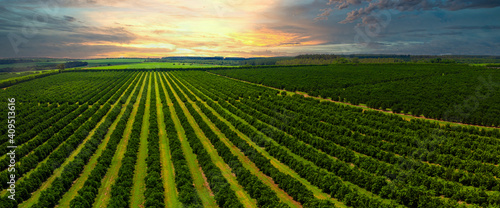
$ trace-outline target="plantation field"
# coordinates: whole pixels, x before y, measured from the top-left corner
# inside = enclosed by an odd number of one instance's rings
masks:
[[[374,65],[372,71],[362,66],[327,67],[315,69],[308,67],[216,70],[138,71],[128,70],[106,71],[65,72],[16,84],[0,92],[0,115],[8,115],[8,98],[15,98],[16,117],[14,143],[10,143],[6,116],[1,117],[0,134],[0,207],[135,207],[226,207],[231,208],[274,207],[399,207],[500,207],[500,131],[495,128],[481,128],[465,125],[444,125],[423,119],[406,120],[400,116],[298,95],[217,75],[223,75],[292,91],[301,91],[316,95],[343,89],[342,98],[351,99],[348,95],[369,85],[380,86],[379,94],[390,87],[399,89],[391,92],[397,97],[403,88],[411,92],[413,80],[427,80],[429,84],[439,84],[452,87],[454,83],[443,83],[439,77],[448,77],[456,83],[471,75],[468,68],[410,68],[388,69]],[[15,144],[15,171],[9,171],[10,159],[8,153]],[[448,99],[467,90],[453,89],[441,92]],[[485,76],[490,72],[495,79],[497,72],[482,68],[472,72]],[[10,174],[15,174],[15,196],[9,190]],[[485,103],[493,108],[495,100],[484,98]],[[373,82],[368,83],[362,76],[369,76]],[[475,86],[477,82],[472,81],[465,86]],[[261,72],[268,73],[269,77],[262,76]],[[364,99],[364,94],[354,94]]]
[[[169,68],[199,68],[216,67],[220,67],[220,65],[201,64],[181,63],[158,62],[157,62],[147,62],[143,63],[127,64],[122,65],[112,66],[108,66],[94,67],[89,69],[150,69]]]
[[[500,126],[500,75],[500,71],[496,69],[483,67],[472,67],[467,65],[441,64],[360,64],[358,65],[340,65],[318,66],[262,68],[226,70],[213,70],[212,73],[294,92],[304,92],[310,96],[328,98],[335,101],[346,102],[356,105],[364,105],[372,108],[379,109],[440,120],[487,126]]]

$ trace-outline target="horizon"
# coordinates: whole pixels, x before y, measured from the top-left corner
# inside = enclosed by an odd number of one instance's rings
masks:
[[[4,49],[0,53],[0,58],[30,58],[42,55],[58,59],[127,58],[158,58],[176,56],[215,57],[213,56],[251,58],[296,56],[302,54],[332,54],[343,55],[352,54],[417,55],[455,55],[500,56],[500,26],[499,22],[500,2],[488,0],[473,1],[469,0],[417,0],[360,1],[344,0],[309,0],[305,1],[277,0],[266,1],[218,0],[203,1],[193,0],[183,2],[150,0],[146,2],[94,0],[90,1],[76,0],[66,1],[52,0],[42,1],[24,0],[18,1],[6,0],[0,8],[0,46]]]
[[[440,54],[436,55],[426,54],[389,54],[391,53],[383,54],[376,53],[350,54],[311,54],[303,53],[305,54],[300,54],[293,56],[272,56],[266,57],[252,56],[248,57],[228,56],[199,56],[195,55],[191,56],[176,56],[154,57],[114,57],[92,58],[81,58],[59,57],[0,57],[0,59],[58,59],[81,60],[104,59],[154,59],[177,58],[213,58],[217,57],[222,58],[242,58],[249,59],[270,58],[293,58],[302,55],[334,55],[347,57],[348,56],[358,57],[359,56],[412,56],[416,57],[420,56],[441,57],[494,57],[500,57],[500,55],[483,55],[473,54],[469,55],[449,54]]]

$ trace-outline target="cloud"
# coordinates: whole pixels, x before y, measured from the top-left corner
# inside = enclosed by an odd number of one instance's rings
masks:
[[[498,49],[500,44],[496,43],[492,43],[488,41],[484,40],[475,40],[471,38],[456,38],[450,39],[443,38],[441,39],[435,39],[425,42],[402,45],[395,47],[389,47],[379,51],[383,53],[394,53],[394,49],[397,48],[401,53],[406,54],[436,55],[444,54],[459,55],[500,55],[500,51]]]
[[[43,57],[79,58],[91,57],[100,58],[105,57],[136,56],[134,57],[143,56],[162,56],[166,54],[174,52],[177,49],[155,48],[146,48],[128,47],[112,44],[104,44],[98,45],[83,43],[77,43],[55,44],[39,41],[30,41],[28,45],[24,45],[17,55],[7,50],[0,50],[0,57]],[[10,48],[11,46],[0,36],[0,47],[5,48]],[[39,40],[51,40],[47,37],[43,37]]]
[[[468,54],[479,53],[499,54],[500,27],[495,20],[500,9],[485,9],[499,6],[497,1],[435,0],[317,0],[298,1],[294,0],[257,0],[253,1],[235,0],[187,0],[183,1],[165,0],[148,0],[140,2],[129,0],[1,0],[3,4],[0,8],[0,49],[0,57],[43,56],[82,58],[91,57],[143,56],[158,57],[171,55],[242,56],[273,56],[296,55],[303,53],[380,53],[441,54],[461,50]],[[22,36],[26,29],[37,32],[19,47],[19,53],[14,53],[7,36],[10,32]],[[384,16],[376,17],[382,12],[393,14],[393,20],[378,31],[371,28],[370,24],[380,23]],[[369,40],[361,43],[355,40],[359,30],[369,35]],[[355,27],[350,24],[337,23],[360,22],[368,27]],[[52,4],[52,12],[48,12],[41,6],[45,3]],[[224,10],[218,12],[212,5],[222,6]],[[317,21],[328,19],[334,21]]]
[[[327,20],[328,18],[328,17],[333,10],[334,9],[328,8],[323,8],[325,9],[320,9],[320,11],[324,12],[320,14],[319,13],[318,17],[317,17],[313,20]]]
[[[126,44],[136,39],[138,37],[121,26],[117,27],[113,25],[92,25],[86,24],[79,20],[84,18],[78,18],[72,15],[68,15],[68,11],[61,9],[56,12],[47,12],[42,9],[38,8],[36,4],[32,5],[27,5],[27,1],[21,1],[17,4],[13,4],[8,7],[4,6],[0,6],[0,44],[3,49],[0,53],[0,57],[33,56],[37,53],[44,56],[68,57],[71,54],[83,54],[90,55],[90,50],[86,51],[87,48],[92,48],[91,44],[108,45]],[[86,4],[93,3],[93,1],[73,1],[73,3]],[[121,47],[110,47],[108,51],[118,50]],[[103,51],[102,46],[95,47],[99,51]],[[78,51],[65,51],[68,50],[73,50],[78,47]],[[46,0],[44,3],[51,2]],[[79,15],[77,12],[73,15]]]
[[[63,19],[69,22],[73,22],[76,21],[76,18],[69,16],[64,15],[63,17],[65,18]]]
[[[434,36],[440,36],[438,37],[449,36],[461,35],[464,33],[460,32],[441,32],[439,33],[431,33],[413,34],[408,34],[408,36],[413,37],[426,38],[430,38]]]
[[[499,7],[500,5],[500,1],[496,0],[447,0],[443,8],[449,10],[453,11],[465,9],[473,9],[488,8],[492,8]]]
[[[498,30],[500,29],[500,25],[495,25],[491,26],[489,25],[485,25],[483,26],[450,26],[446,27],[447,29],[458,30]]]
[[[460,31],[451,31],[442,32],[425,29],[411,29],[409,30],[400,31],[394,32],[387,32],[383,34],[379,35],[382,37],[386,37],[390,38],[395,35],[403,35],[407,37],[430,38],[429,37],[437,36],[441,37],[442,36],[461,35],[464,33]]]
[[[260,28],[256,30],[250,31],[246,33],[240,33],[232,35],[231,37],[242,45],[254,46],[265,47],[288,46],[289,45],[315,45],[323,42],[313,38],[302,31],[297,31],[297,28],[290,27],[289,29],[281,30],[276,30],[268,28]],[[287,32],[287,30],[295,30],[295,32]]]
[[[453,11],[468,9],[472,9],[491,8],[500,7],[500,1],[496,0],[329,0],[328,4],[339,10],[347,9],[352,6],[362,6],[361,8],[355,9],[348,13],[346,18],[339,23],[350,23],[360,19],[363,24],[369,24],[377,20],[372,16],[378,11],[390,10],[399,12],[406,11],[438,10],[437,9]],[[326,16],[330,15],[331,10],[321,9],[322,13],[318,15],[317,19],[327,19]]]

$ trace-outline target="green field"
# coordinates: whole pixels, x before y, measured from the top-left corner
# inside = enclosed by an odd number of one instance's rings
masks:
[[[198,64],[184,63],[180,63],[158,62],[147,62],[145,63],[129,64],[113,66],[112,66],[93,67],[89,69],[147,69],[168,68],[201,68],[216,67],[220,67],[220,65]]]
[[[145,59],[141,58],[133,59],[135,58],[126,58],[128,59],[120,58],[116,58],[114,59],[110,58],[108,59],[87,59],[79,60],[77,61],[88,62],[88,67],[107,66],[108,64],[111,65],[134,64],[132,63],[141,63],[145,61]]]

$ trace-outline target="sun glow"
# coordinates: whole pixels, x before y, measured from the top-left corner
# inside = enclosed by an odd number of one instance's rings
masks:
[[[113,41],[103,42],[88,42],[87,45],[111,45],[129,50],[133,48],[133,52],[107,52],[99,54],[99,56],[114,56],[118,54],[126,57],[131,55],[136,56],[194,55],[228,54],[236,56],[250,56],[252,52],[266,50],[271,47],[317,44],[321,42],[310,40],[309,36],[297,33],[286,32],[274,29],[266,28],[266,15],[272,9],[281,3],[281,0],[267,0],[249,1],[237,0],[233,1],[225,0],[213,0],[207,1],[189,0],[185,2],[163,1],[148,1],[146,5],[133,2],[125,1],[119,3],[99,2],[105,7],[89,11],[85,14],[95,27],[108,27],[115,30],[119,28],[130,37],[122,42]]]

